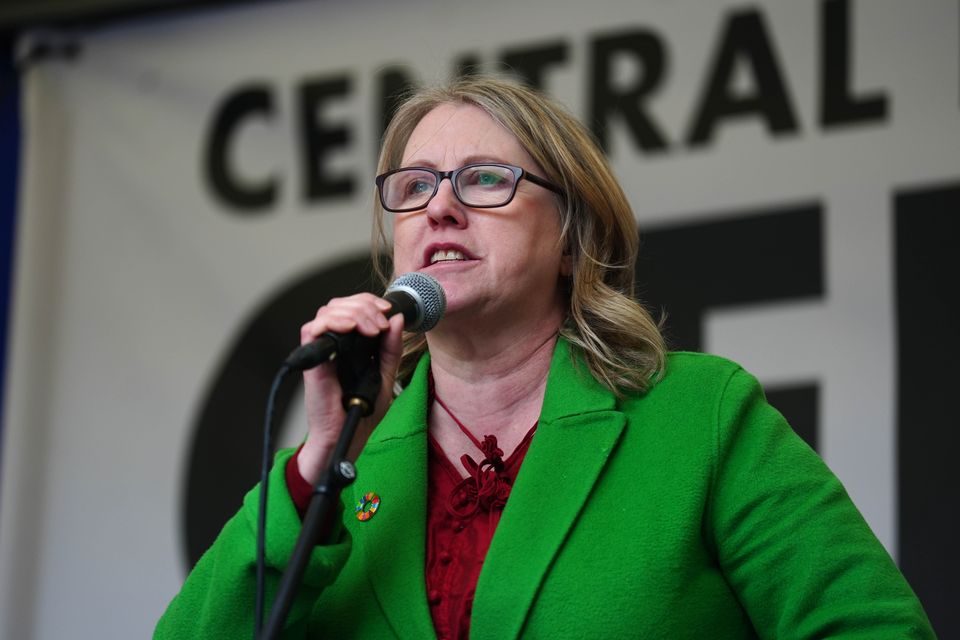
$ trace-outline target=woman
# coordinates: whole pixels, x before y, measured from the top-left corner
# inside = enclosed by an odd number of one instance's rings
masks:
[[[385,135],[377,181],[381,208],[376,219],[381,240],[392,222],[393,272],[421,271],[437,278],[447,294],[447,315],[427,336],[403,336],[401,317],[386,318],[387,303],[369,293],[330,301],[301,330],[301,342],[310,342],[327,330],[382,335],[383,392],[355,441],[359,479],[344,492],[344,521],[332,544],[317,547],[289,619],[289,637],[539,637],[776,638],[840,636],[922,638],[934,635],[916,598],[833,476],[768,404],[754,378],[729,361],[698,354],[667,354],[655,323],[632,298],[637,239],[634,216],[602,155],[583,128],[559,106],[521,86],[489,78],[475,78],[415,95],[400,108]],[[157,637],[242,637],[251,634],[256,500],[254,491],[195,569],[157,627]],[[306,496],[332,450],[343,419],[339,385],[328,365],[304,374],[309,434],[300,451],[280,453],[271,486],[268,560],[275,585],[296,540]],[[405,387],[394,399],[395,380]]]

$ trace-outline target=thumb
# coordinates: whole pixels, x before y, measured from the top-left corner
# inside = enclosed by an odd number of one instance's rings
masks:
[[[403,314],[397,314],[389,318],[389,329],[382,337],[380,357],[381,373],[386,388],[392,389],[403,354],[403,342],[402,338],[404,322]]]

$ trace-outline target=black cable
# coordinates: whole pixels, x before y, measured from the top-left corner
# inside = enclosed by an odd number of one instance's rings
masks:
[[[275,395],[285,375],[291,371],[315,366],[316,362],[298,363],[292,353],[275,376],[268,399],[265,419],[263,453],[261,471],[256,558],[255,638],[278,639],[309,558],[311,549],[329,534],[341,490],[355,479],[355,468],[345,459],[360,419],[371,414],[381,387],[379,363],[380,336],[372,338],[352,332],[345,334],[327,333],[323,355],[329,361],[336,354],[350,354],[337,359],[337,374],[343,393],[343,403],[346,414],[331,460],[315,487],[293,554],[283,574],[269,620],[264,628],[266,562],[265,558],[268,481],[272,461],[274,408]]]
[[[266,524],[267,502],[269,472],[271,467],[273,451],[273,431],[275,396],[285,376],[292,370],[289,365],[283,364],[275,376],[269,394],[266,409],[261,469],[259,503],[256,550],[256,589],[254,638],[259,637],[263,624],[263,619],[265,600],[265,581],[266,561],[265,557],[266,541]]]
[[[279,638],[313,549],[319,544],[325,544],[337,517],[336,506],[339,502],[341,491],[356,478],[356,470],[346,458],[361,418],[371,414],[381,387],[380,363],[379,359],[380,337],[371,338],[352,332],[344,335],[332,335],[335,346],[330,352],[341,354],[337,359],[337,374],[343,394],[342,402],[345,410],[344,421],[332,455],[314,488],[295,547],[280,581],[268,619],[257,637],[261,640],[275,640]]]
[[[285,623],[313,550],[320,541],[326,541],[337,517],[337,505],[343,488],[351,483],[356,477],[356,471],[352,464],[343,458],[354,436],[361,417],[367,413],[367,404],[361,400],[349,405],[334,454],[325,471],[316,486],[303,520],[302,527],[295,546],[277,589],[268,619],[258,640],[279,640]]]

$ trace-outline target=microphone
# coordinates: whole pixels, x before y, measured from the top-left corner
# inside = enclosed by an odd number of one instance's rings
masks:
[[[426,332],[436,326],[444,314],[446,303],[445,293],[437,280],[431,276],[418,272],[409,272],[398,277],[387,289],[383,298],[391,303],[390,309],[384,314],[388,317],[400,313],[404,316],[404,329],[408,331]],[[300,346],[291,353],[283,363],[290,368],[299,371],[310,369],[330,360],[345,352],[350,350],[360,335],[355,332],[344,334],[330,331],[325,333],[313,342]]]

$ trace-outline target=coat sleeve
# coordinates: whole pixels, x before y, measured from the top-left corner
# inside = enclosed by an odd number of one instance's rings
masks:
[[[154,631],[154,640],[254,638],[254,615],[256,558],[255,553],[259,490],[259,485],[246,495],[241,510],[229,520],[213,544],[194,567],[180,591],[168,606]],[[301,521],[287,490],[284,469],[294,450],[279,452],[270,475],[267,510],[266,589],[267,617],[276,591],[301,529]],[[350,553],[351,543],[349,535],[338,518],[337,544],[316,547],[311,556],[283,633],[283,638],[305,638],[311,610],[322,590],[336,578]]]
[[[839,482],[820,459],[791,429],[782,416],[766,402],[759,383],[740,368],[730,376],[716,409],[715,461],[707,519],[718,561],[761,638],[823,638],[906,639],[935,637],[920,603]]]

